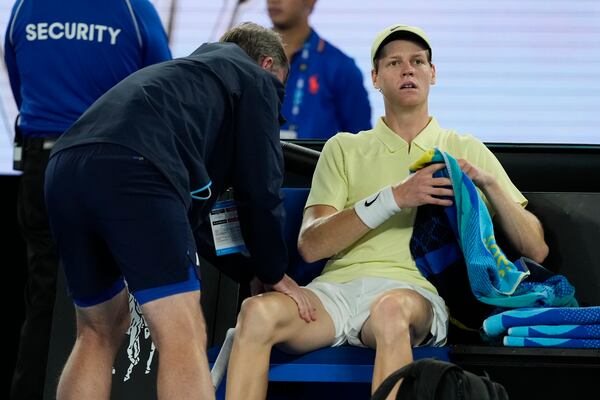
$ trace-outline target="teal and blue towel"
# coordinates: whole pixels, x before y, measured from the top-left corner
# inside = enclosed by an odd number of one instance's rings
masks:
[[[502,343],[506,346],[521,347],[545,347],[568,348],[587,348],[596,349],[600,348],[600,340],[586,339],[573,339],[555,338],[519,337],[505,336]]]
[[[546,325],[600,325],[600,306],[593,306],[591,307],[557,307],[529,308],[510,310],[488,317],[484,320],[483,325],[484,332],[491,337],[496,337],[504,334],[509,328],[521,326]]]
[[[450,177],[454,193],[454,201],[452,206],[443,208],[447,223],[453,233],[454,238],[435,248],[428,248],[430,241],[426,223],[420,223],[430,218],[426,213],[439,207],[419,207],[411,241],[411,249],[419,270],[435,285],[433,278],[452,265],[456,265],[457,258],[463,258],[466,266],[470,288],[477,300],[487,304],[504,308],[554,306],[575,306],[574,289],[563,276],[552,274],[541,266],[523,257],[514,263],[509,261],[496,242],[491,217],[473,182],[461,170],[456,159],[436,148],[427,153],[410,168],[415,171],[432,163],[444,162],[447,167],[435,175]],[[449,305],[451,313],[453,307]],[[460,292],[459,297],[465,294]]]
[[[459,327],[464,331],[476,332],[481,328],[482,322],[485,318],[492,314],[496,307],[478,301],[471,288],[466,264],[457,240],[456,234],[451,225],[456,227],[456,209],[451,207],[441,207],[433,205],[422,205],[418,209],[415,219],[413,233],[410,243],[410,250],[417,267],[424,277],[437,289],[438,293],[444,300],[448,308],[452,324]]]
[[[588,325],[545,325],[523,326],[516,326],[508,329],[508,336],[517,337],[553,338],[586,339],[595,339],[600,340],[600,324],[592,324]]]

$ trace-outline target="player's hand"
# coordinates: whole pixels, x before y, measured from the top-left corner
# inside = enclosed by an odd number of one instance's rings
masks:
[[[410,176],[403,182],[393,187],[394,199],[400,208],[412,208],[427,204],[446,206],[452,205],[452,200],[441,197],[453,196],[453,192],[450,179],[442,177],[433,177],[433,174],[445,167],[445,163],[436,163],[419,170]]]
[[[495,182],[495,179],[492,175],[485,171],[477,168],[467,161],[463,159],[456,159],[463,173],[467,175],[473,182],[476,186],[483,190],[484,189]]]

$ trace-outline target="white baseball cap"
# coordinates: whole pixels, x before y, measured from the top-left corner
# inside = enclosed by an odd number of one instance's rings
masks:
[[[373,68],[375,68],[375,58],[381,47],[393,40],[396,35],[401,34],[406,37],[406,33],[413,37],[428,49],[431,55],[431,46],[428,37],[422,29],[418,27],[400,24],[396,24],[386,28],[377,34],[372,46],[371,53],[371,59]]]

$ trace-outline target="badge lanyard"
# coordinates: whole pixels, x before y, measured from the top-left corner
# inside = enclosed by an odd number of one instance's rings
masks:
[[[291,121],[288,126],[289,130],[294,132],[298,130],[297,124],[304,95],[304,89],[306,82],[306,77],[308,73],[308,63],[310,55],[310,43],[308,40],[304,45],[302,50],[298,78],[295,87],[292,100]]]

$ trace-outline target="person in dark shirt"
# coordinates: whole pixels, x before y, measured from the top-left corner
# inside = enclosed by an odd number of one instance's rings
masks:
[[[242,236],[255,264],[255,275],[267,288],[285,293],[297,303],[300,315],[307,321],[314,319],[312,305],[297,284],[286,275],[287,253],[283,237],[283,210],[280,189],[283,173],[283,161],[279,138],[280,110],[289,65],[278,34],[256,24],[245,23],[227,32],[218,43],[204,44],[189,56],[148,67],[129,76],[94,103],[54,145],[46,175],[46,199],[51,226],[65,270],[68,286],[76,308],[78,336],[59,383],[58,398],[109,397],[112,364],[129,323],[128,292],[132,294],[141,306],[153,340],[159,352],[158,397],[168,396],[179,399],[214,397],[205,350],[207,338],[200,303],[200,280],[197,272],[194,234],[211,210],[218,195],[233,186]]]
[[[56,247],[52,239],[44,202],[44,175],[50,151],[59,136],[76,121],[90,105],[115,84],[133,72],[155,63],[171,59],[167,36],[157,12],[150,0],[104,0],[100,1],[60,0],[30,1],[16,0],[6,29],[4,53],[10,83],[19,114],[16,138],[15,169],[21,170],[17,210],[20,231],[27,245],[27,275],[24,292],[25,320],[21,328],[18,354],[11,387],[10,400],[37,400],[43,396],[59,265]]]

